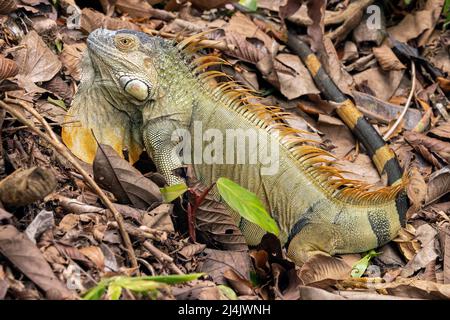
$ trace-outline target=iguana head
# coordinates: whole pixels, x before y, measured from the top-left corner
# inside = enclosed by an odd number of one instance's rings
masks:
[[[121,155],[123,149],[127,149],[130,161],[135,162],[142,150],[141,133],[142,118],[141,110],[152,101],[157,93],[158,73],[155,65],[161,60],[161,55],[166,55],[174,46],[172,42],[156,37],[150,37],[144,33],[128,30],[111,31],[106,29],[97,29],[88,36],[87,43],[87,49],[84,55],[82,65],[82,76],[80,86],[68,112],[62,134],[63,141],[77,157],[87,162],[92,162],[95,156],[98,141],[110,145]]]
[[[152,57],[157,50],[156,48],[168,41],[146,35],[145,33],[128,30],[111,31],[106,29],[97,29],[89,35],[87,40],[88,52],[95,70],[103,81],[112,81],[111,85],[107,87],[115,94],[121,95],[128,101],[135,105],[141,105],[152,98],[153,89],[157,81],[157,76]]]

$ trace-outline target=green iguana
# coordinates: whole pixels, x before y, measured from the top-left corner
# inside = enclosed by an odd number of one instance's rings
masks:
[[[345,179],[340,171],[332,166],[333,156],[315,145],[305,138],[304,132],[290,127],[284,120],[290,115],[278,108],[265,106],[249,91],[233,81],[211,84],[211,79],[226,75],[216,70],[204,71],[207,67],[225,62],[217,56],[203,56],[195,59],[188,52],[195,39],[188,39],[178,44],[168,40],[129,30],[110,31],[105,29],[98,29],[90,34],[87,40],[88,48],[83,60],[83,73],[81,83],[68,114],[68,122],[79,121],[81,126],[64,126],[62,135],[64,142],[82,160],[92,162],[97,147],[91,131],[101,143],[112,145],[120,154],[126,147],[131,162],[136,161],[144,147],[153,160],[158,170],[170,185],[185,182],[178,169],[185,165],[178,149],[179,142],[173,139],[173,132],[181,128],[195,136],[195,124],[201,123],[203,130],[213,129],[214,140],[221,134],[225,135],[235,129],[258,130],[258,143],[252,147],[269,151],[266,142],[275,142],[279,152],[276,164],[278,168],[274,174],[263,174],[263,163],[193,163],[195,174],[205,185],[209,185],[221,177],[229,178],[257,195],[277,222],[280,230],[280,239],[286,246],[289,257],[299,264],[304,263],[313,253],[324,252],[330,254],[362,252],[383,245],[395,237],[404,221],[408,205],[404,192],[405,180],[394,154],[348,98],[343,95],[326,74],[315,56],[305,44],[291,39],[288,44],[302,58],[325,97],[338,103],[337,113],[364,144],[379,171],[387,173],[390,185],[372,192],[364,182]],[[249,245],[257,244],[265,232],[260,227],[233,214]],[[218,156],[224,159],[234,150],[225,149]],[[196,146],[190,151],[195,159]],[[249,154],[255,154],[258,149],[250,149]],[[207,148],[208,143],[204,141],[202,147]]]

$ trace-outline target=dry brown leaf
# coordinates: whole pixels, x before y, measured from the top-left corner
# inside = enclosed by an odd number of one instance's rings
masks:
[[[444,284],[450,284],[450,225],[448,224],[444,226],[443,225],[444,237],[444,263],[443,267],[444,273]]]
[[[88,247],[84,247],[79,249],[80,252],[84,255],[91,261],[92,261],[97,268],[98,269],[102,271],[104,269],[105,265],[105,257],[100,247],[96,246],[90,246]]]
[[[177,300],[220,300],[221,296],[220,292],[215,283],[211,281],[198,280],[194,280],[182,285],[177,286],[172,289],[172,293]]]
[[[66,214],[60,222],[58,226],[59,229],[64,232],[67,232],[71,230],[77,226],[80,220],[80,216],[75,214]]]
[[[223,203],[216,201],[212,195],[208,194],[203,201],[195,213],[196,223],[196,227],[198,231],[198,237],[203,240],[202,242],[209,244],[210,247],[219,248],[226,250],[241,251],[247,252],[248,247],[244,237],[229,213],[231,209],[227,208]],[[188,186],[200,194],[206,190],[206,187],[202,185],[191,176],[189,177]]]
[[[127,161],[121,157],[113,148],[107,145],[99,144],[93,165],[94,177],[95,181],[103,188],[113,193],[120,203],[131,203],[135,208],[146,209],[157,203],[162,203],[162,196],[158,186],[136,169]]]
[[[309,72],[300,60],[298,56],[290,54],[286,54],[278,54],[275,59],[288,68],[290,70],[281,70],[276,68],[276,70],[279,82],[280,91],[284,96],[290,100],[297,98],[304,95],[313,94],[319,94],[320,92],[316,87],[312,78]]]
[[[86,50],[86,45],[83,41],[83,43],[65,44],[62,52],[60,56],[60,59],[63,65],[64,72],[66,75],[70,75],[74,79],[78,81],[81,79],[81,61],[83,52]]]
[[[375,47],[372,49],[375,57],[383,70],[387,71],[394,70],[401,70],[406,68],[397,57],[394,53],[391,48],[386,45],[383,45],[379,47]]]
[[[15,61],[4,57],[0,55],[0,80],[3,80],[7,78],[16,76],[19,72],[19,68],[16,62]]]
[[[424,147],[430,152],[437,155],[441,159],[447,163],[450,163],[450,143],[442,141],[438,139],[432,138],[420,133],[412,132],[409,131],[404,134],[405,139],[415,148],[417,148],[422,152]]]
[[[438,252],[436,251],[435,240],[437,232],[434,228],[427,224],[424,224],[416,229],[416,237],[421,243],[421,248],[402,270],[401,276],[405,278],[411,276],[415,272],[426,267],[430,262],[435,261],[438,256]]]
[[[434,29],[441,13],[444,2],[444,0],[427,0],[424,10],[417,11],[411,14],[407,14],[401,22],[394,26],[388,29],[390,36],[399,41],[405,43],[422,35],[423,35],[419,40],[419,46],[423,46],[427,42],[429,37]]]
[[[303,300],[344,300],[346,299],[340,296],[341,295],[334,294],[330,292],[323,289],[313,287],[303,286],[299,286],[300,294],[300,299]]]
[[[425,201],[427,205],[434,202],[439,199],[446,194],[450,192],[450,166],[446,166],[446,167],[434,172],[430,177],[428,184],[428,188]]]
[[[232,269],[241,277],[244,279],[249,279],[252,268],[252,264],[248,252],[238,251],[225,251],[209,249],[205,249],[204,252],[206,255],[198,267],[198,272],[204,272],[211,276],[215,283],[225,284],[226,280],[224,276],[226,270]]]
[[[50,266],[34,243],[25,235],[11,225],[0,226],[0,253],[4,256],[45,292],[48,299],[68,299],[75,297],[60,281],[53,272]]]
[[[427,185],[423,177],[417,168],[413,167],[410,172],[410,176],[408,181],[407,194],[412,204],[416,208],[420,208],[423,204],[425,200],[427,193]]]
[[[154,9],[151,5],[147,0],[118,0],[115,3],[115,7],[120,13],[124,13],[128,15],[133,18],[151,18],[165,20],[169,21],[175,18],[177,16],[172,12],[164,10]]]
[[[239,12],[238,12],[234,15],[233,15],[228,24],[224,29],[226,36],[228,32],[229,33],[238,34],[248,39],[255,38],[262,42],[267,49],[271,54],[275,54],[278,50],[279,44],[273,39],[264,32],[247,16]]]
[[[434,136],[445,139],[450,140],[450,120],[443,123],[429,131],[429,133],[433,135]]]
[[[359,87],[368,87],[373,94],[378,98],[382,100],[387,101],[394,93],[397,89],[403,77],[404,71],[393,70],[389,72],[384,71],[378,67],[368,69],[353,76],[356,83]]]
[[[384,289],[390,294],[397,296],[412,298],[425,299],[450,299],[450,284],[442,284],[424,280],[398,278],[396,281],[389,283],[374,284],[374,288],[379,289]]]
[[[173,213],[173,204],[162,204],[148,212],[146,212],[143,216],[142,220],[142,224],[150,228],[156,229],[161,231],[170,232],[174,232],[174,228],[173,223],[171,217]]]
[[[415,239],[415,230],[413,226],[408,223],[405,228],[401,228],[397,236],[393,241],[397,243],[401,252],[405,258],[409,261],[412,259],[421,248],[419,241]]]
[[[61,68],[62,65],[58,58],[48,47],[38,34],[33,30],[28,33],[22,40],[20,44],[24,46],[25,48],[19,50],[14,53],[15,59],[20,68],[19,74],[28,80],[35,83],[38,82],[49,81],[56,75]]]
[[[23,206],[42,199],[50,193],[56,188],[57,182],[53,171],[49,169],[40,167],[35,167],[24,170],[18,169],[4,179],[0,181],[0,200],[4,205],[14,207]]]
[[[348,265],[342,260],[338,259],[338,258],[320,254],[312,256],[301,268],[300,273],[300,278],[305,285],[311,284],[325,280],[341,280],[350,277],[350,273],[352,269],[352,267]]]
[[[101,13],[90,8],[83,8],[81,16],[81,29],[86,32],[89,33],[96,29],[101,27],[113,30],[124,29],[139,30],[139,27],[133,23],[117,18],[108,17]]]
[[[56,248],[62,256],[70,258],[70,259],[75,260],[84,264],[91,269],[94,265],[94,263],[84,255],[83,255],[79,249],[73,246],[61,243],[56,243],[55,246]]]
[[[179,254],[188,260],[200,253],[203,252],[206,247],[206,245],[204,244],[196,243],[185,246],[177,253]]]
[[[254,295],[251,282],[249,280],[245,279],[238,274],[233,270],[229,269],[224,272],[224,277],[230,284],[233,289],[240,295]]]

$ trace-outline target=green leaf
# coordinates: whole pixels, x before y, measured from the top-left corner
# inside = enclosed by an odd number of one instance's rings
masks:
[[[115,280],[113,284],[109,286],[113,285],[128,289],[135,292],[146,292],[155,290],[163,286],[165,286],[165,284],[150,280],[143,279],[140,277],[131,278],[129,277],[119,277],[119,278]]]
[[[275,221],[266,211],[263,204],[257,196],[253,193],[230,180],[222,177],[217,180],[217,186],[220,194],[224,200],[229,206],[240,214],[244,218],[256,224],[266,231],[274,234],[278,236],[279,234],[279,230]]]
[[[241,5],[245,7],[250,11],[256,11],[258,7],[257,0],[240,0],[239,3]]]
[[[111,283],[108,288],[107,295],[108,296],[110,300],[119,300],[122,293],[122,288],[120,285],[113,283]]]
[[[176,199],[183,194],[188,190],[188,187],[184,184],[176,184],[178,185],[174,185],[166,187],[160,188],[160,190],[164,200],[164,202],[169,203]]]
[[[97,300],[101,299],[102,296],[106,290],[107,282],[103,281],[100,281],[98,285],[92,288],[85,293],[83,297],[84,300]]]
[[[67,110],[67,108],[63,100],[57,99],[53,99],[50,97],[48,97],[47,100],[48,102],[61,108],[65,110]]]
[[[60,39],[56,39],[55,41],[55,45],[58,53],[61,53],[63,49],[63,43]]]
[[[381,253],[378,253],[374,250],[370,250],[365,256],[354,264],[351,272],[351,276],[354,278],[359,278],[363,275],[367,268],[371,259],[377,256]]]
[[[237,300],[237,296],[235,292],[229,287],[224,285],[218,285],[217,287],[224,296],[231,300]]]
[[[98,283],[98,285],[88,291],[83,297],[84,300],[99,300],[105,292],[108,286],[108,291],[107,293],[110,300],[119,300],[123,288],[125,288],[135,292],[144,293],[157,293],[155,290],[167,284],[177,284],[195,280],[206,274],[204,273],[191,273],[193,274],[179,275],[149,276],[133,277],[117,276],[104,279]]]
[[[178,284],[198,279],[200,277],[205,275],[205,273],[191,273],[193,274],[178,275],[174,275],[154,276],[145,276],[139,277],[139,278],[147,280],[151,280],[153,281],[160,282],[168,284]]]

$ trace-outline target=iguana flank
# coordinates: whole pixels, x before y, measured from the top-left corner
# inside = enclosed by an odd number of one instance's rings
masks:
[[[310,143],[302,131],[292,128],[284,120],[290,115],[276,107],[265,106],[249,91],[233,81],[212,85],[210,79],[227,76],[216,70],[203,71],[206,67],[224,62],[218,56],[209,56],[193,59],[186,47],[195,42],[192,38],[177,45],[171,41],[130,30],[113,31],[98,29],[90,34],[87,41],[88,49],[84,57],[82,81],[67,116],[70,121],[78,121],[82,126],[67,126],[63,128],[62,139],[76,156],[91,163],[97,147],[91,129],[101,143],[109,144],[121,154],[124,147],[128,149],[130,161],[136,161],[144,147],[153,160],[158,170],[170,185],[185,182],[177,172],[185,164],[177,151],[178,141],[173,141],[173,132],[182,129],[193,134],[195,123],[201,123],[204,131],[211,128],[217,134],[225,135],[231,130],[257,130],[260,135],[250,153],[265,148],[267,142],[275,142],[279,149],[278,171],[274,174],[262,174],[263,163],[193,163],[196,177],[208,186],[220,177],[227,177],[258,195],[280,227],[280,240],[286,244],[288,255],[299,265],[319,251],[331,254],[361,252],[383,245],[395,237],[403,222],[407,204],[404,194],[404,179],[394,154],[351,102],[337,88],[325,73],[319,62],[306,45],[300,45],[291,38],[289,44],[302,58],[325,97],[340,104],[337,113],[363,143],[379,171],[387,173],[391,186],[372,191],[365,183],[344,178],[339,170],[332,166],[334,156]],[[265,233],[261,228],[233,213],[236,222],[240,227],[249,244],[256,245]],[[192,154],[196,152],[194,143]],[[204,140],[202,147],[207,147]]]

